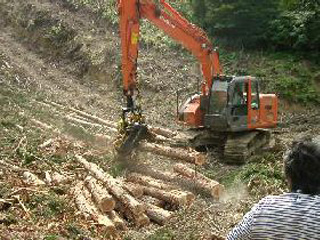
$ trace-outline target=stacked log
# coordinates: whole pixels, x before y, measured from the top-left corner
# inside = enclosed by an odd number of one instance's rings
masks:
[[[122,202],[117,202],[115,208],[118,212],[122,214],[125,218],[133,222],[134,222],[135,226],[140,227],[142,227],[150,224],[150,220],[146,214],[144,212],[138,215],[134,214],[121,203]]]
[[[113,237],[118,238],[118,235],[115,227],[113,223],[106,215],[102,215],[95,206],[94,206],[90,197],[90,193],[88,191],[84,186],[82,183],[78,183],[73,189],[73,194],[75,198],[75,202],[78,208],[83,215],[87,218],[95,220],[98,224],[103,226],[104,227],[104,231]]]
[[[159,225],[163,225],[167,223],[171,218],[172,216],[172,212],[170,212],[159,207],[151,204],[145,203],[146,205],[146,213],[149,218],[153,221],[159,224]]]
[[[143,195],[145,196],[141,197],[141,201],[145,203],[149,204],[162,208],[164,208],[166,204],[165,201],[158,199],[147,195]]]
[[[185,161],[198,165],[203,165],[205,162],[205,156],[202,154],[191,150],[187,151],[182,149],[178,149],[162,145],[145,142],[141,143],[140,142],[139,148],[140,150],[153,153],[164,156],[174,159]]]
[[[182,176],[192,180],[193,181],[211,194],[212,198],[219,199],[224,190],[224,186],[213,180],[190,168],[185,165],[181,164],[175,164],[173,168],[175,172],[176,172],[182,175]]]
[[[110,175],[106,173],[95,164],[89,162],[81,156],[77,155],[76,157],[77,161],[83,165],[94,177],[104,183],[104,184],[107,189],[116,199],[117,200],[122,203],[127,210],[131,215],[138,216],[143,214],[145,210],[143,205],[139,202],[122,188],[117,181]]]
[[[127,229],[126,223],[124,221],[119,215],[116,211],[113,210],[108,213],[109,218],[111,219],[114,224],[116,228],[117,229],[121,231],[126,231]]]
[[[171,190],[175,188],[174,186],[170,185],[165,183],[159,179],[151,178],[153,177],[143,175],[136,173],[131,173],[127,176],[126,180],[130,182],[146,186],[166,190]]]
[[[115,202],[113,198],[105,189],[100,186],[95,179],[90,176],[85,179],[85,183],[87,187],[91,193],[94,201],[98,207],[102,212],[109,212],[113,210],[115,206]]]
[[[178,190],[173,190],[167,191],[159,189],[153,187],[149,187],[143,186],[144,195],[145,194],[151,196],[164,201],[174,206],[181,207],[189,206],[193,202],[194,198],[194,196],[192,193]]]
[[[133,197],[137,198],[141,198],[143,195],[143,188],[137,185],[127,182],[122,184],[122,187],[130,193]]]

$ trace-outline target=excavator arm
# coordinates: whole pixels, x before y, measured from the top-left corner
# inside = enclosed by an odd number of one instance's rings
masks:
[[[200,61],[203,77],[201,92],[204,96],[208,95],[208,91],[211,87],[213,77],[217,77],[221,74],[221,70],[218,53],[216,49],[214,49],[205,32],[189,22],[183,17],[171,6],[164,0],[119,0],[120,28],[122,51],[123,90],[128,99],[128,108],[135,108],[134,99],[137,93],[137,62],[139,47],[140,23],[140,19],[147,19],[168,35],[188,49]]]
[[[140,107],[136,103],[136,99],[139,93],[137,86],[137,63],[139,48],[140,24],[140,19],[146,19],[148,20],[175,40],[180,43],[194,55],[200,62],[203,75],[203,79],[201,88],[202,96],[208,96],[212,85],[212,79],[221,75],[221,68],[219,62],[219,56],[217,50],[213,48],[212,44],[204,31],[189,22],[183,17],[171,6],[164,0],[118,0],[118,4],[120,19],[120,28],[122,57],[123,92],[127,99],[127,106],[123,109],[122,122],[125,127],[125,141],[124,139],[121,146],[118,151],[127,155],[131,152],[148,131],[145,125],[144,125]]]

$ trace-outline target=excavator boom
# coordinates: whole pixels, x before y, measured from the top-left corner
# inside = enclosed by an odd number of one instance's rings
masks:
[[[192,53],[200,62],[204,79],[201,91],[203,95],[207,95],[212,85],[212,78],[221,75],[221,69],[219,61],[219,56],[217,50],[213,48],[212,44],[204,31],[189,22],[164,0],[157,1],[155,0],[119,0],[120,30],[122,49],[123,90],[125,95],[133,98],[137,93],[136,83],[137,81],[137,62],[139,47],[138,47],[140,32],[140,19],[147,19],[175,40],[179,42]]]

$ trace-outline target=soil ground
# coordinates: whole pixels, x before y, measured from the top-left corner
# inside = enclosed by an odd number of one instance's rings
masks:
[[[114,153],[111,146],[94,138],[95,133],[114,135],[105,128],[94,128],[84,127],[71,123],[65,117],[68,112],[42,103],[46,102],[56,102],[65,106],[72,106],[105,119],[118,121],[123,103],[120,67],[120,42],[116,26],[101,18],[91,9],[85,6],[74,8],[73,1],[61,0],[42,0],[12,1],[0,0],[0,99],[0,160],[27,169],[43,179],[45,171],[57,170],[75,179],[83,179],[87,173],[74,160],[74,154],[81,154],[115,176],[122,176],[127,172],[127,166],[114,161]],[[295,106],[282,102],[280,110],[280,125],[274,132],[277,145],[272,151],[253,158],[247,166],[229,166],[224,164],[213,154],[208,154],[208,163],[198,170],[209,176],[227,185],[226,194],[219,203],[199,193],[194,204],[190,208],[178,210],[176,217],[168,224],[161,227],[153,224],[141,229],[132,226],[128,232],[123,233],[123,239],[212,239],[212,233],[218,233],[223,236],[239,221],[247,210],[262,197],[268,194],[276,194],[286,190],[280,171],[282,154],[294,138],[301,134],[315,138],[319,136],[320,124],[319,108]],[[93,223],[83,218],[74,205],[70,190],[72,183],[59,186],[30,187],[25,184],[20,173],[0,166],[0,199],[10,199],[19,196],[12,204],[0,204],[0,239],[106,239],[102,230]],[[176,90],[184,87],[193,88],[198,85],[199,77],[195,60],[180,49],[167,47],[161,50],[143,45],[140,53],[139,66],[140,88],[142,97],[141,101],[148,124],[179,130],[183,129],[175,123]],[[130,165],[139,166],[141,172],[147,173],[148,169],[171,170],[172,162],[168,159],[151,154],[137,153]],[[265,168],[277,181],[270,181],[255,175],[255,168]],[[52,130],[42,131],[31,122],[33,118],[53,126]],[[54,139],[54,145],[47,149],[42,150],[37,147],[48,139]],[[250,174],[249,184],[236,177],[240,174]]]

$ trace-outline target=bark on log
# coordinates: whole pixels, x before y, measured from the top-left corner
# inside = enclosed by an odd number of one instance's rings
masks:
[[[89,127],[102,127],[102,125],[96,123],[92,123],[87,121],[75,118],[70,116],[68,116],[64,117],[68,120],[73,122],[76,123]]]
[[[177,188],[173,186],[165,183],[163,181],[147,176],[142,175],[137,173],[130,173],[127,177],[127,181],[142,185],[156,188],[166,190],[171,190]]]
[[[35,125],[40,128],[44,130],[51,130],[52,128],[52,126],[46,124],[40,121],[35,119],[31,119],[30,121]]]
[[[103,124],[111,128],[117,128],[117,124],[111,121],[103,119],[94,115],[89,114],[80,110],[76,109],[72,107],[69,107],[69,111],[70,110],[80,115],[81,116],[85,117],[98,123]]]
[[[194,181],[199,185],[205,189],[210,192],[211,196],[216,199],[219,199],[224,190],[224,186],[215,181],[188,167],[182,164],[177,164],[173,166],[174,171],[175,171],[183,176],[188,178]]]
[[[41,185],[45,185],[45,182],[41,180],[35,175],[29,172],[24,172],[23,175],[25,182],[26,183],[30,185],[33,185],[37,186]]]
[[[112,196],[99,184],[97,182],[93,177],[90,176],[85,179],[85,184],[87,188],[88,188],[91,194],[94,201],[98,207],[103,213],[108,212],[109,212],[114,209],[115,205],[115,202]]]
[[[157,206],[146,203],[146,213],[149,218],[153,221],[159,224],[159,225],[163,225],[167,223],[170,219],[172,216],[172,212],[170,212]]]
[[[194,195],[191,193],[178,190],[173,190],[167,191],[151,187],[149,187],[143,186],[143,190],[145,194],[162,200],[171,204],[178,207],[183,206],[188,206],[192,203],[194,199]]]
[[[116,211],[113,210],[109,212],[108,215],[111,220],[114,224],[116,228],[117,229],[121,231],[126,231],[128,229],[125,222],[119,215]]]
[[[76,155],[76,160],[80,163],[96,178],[100,181],[103,182],[108,191],[130,211],[135,215],[137,216],[145,211],[144,206],[122,188],[112,176],[106,173],[94,163],[91,163],[82,157],[78,155]]]
[[[53,172],[51,175],[51,183],[54,185],[64,184],[65,183],[73,181],[71,180],[73,179],[69,176],[66,176],[61,174],[57,172]]]
[[[143,189],[139,186],[131,183],[125,182],[123,184],[122,182],[122,187],[126,190],[133,196],[136,198],[139,198],[143,196]]]
[[[119,212],[129,220],[133,222],[137,227],[142,227],[148,225],[150,222],[150,220],[145,213],[145,212],[138,214],[134,214],[128,209],[120,202],[116,202],[116,204],[115,209]]]
[[[180,160],[185,161],[196,164],[197,165],[203,165],[205,162],[205,157],[203,154],[193,151],[188,151],[174,148],[157,144],[147,143],[148,142],[144,142],[140,143],[139,148],[144,151],[151,152],[160,155]]]
[[[84,187],[83,183],[78,183],[73,189],[73,194],[75,198],[75,202],[78,208],[83,215],[87,218],[93,219],[94,220],[100,225],[104,226],[104,228],[105,232],[112,236],[118,236],[116,229],[113,223],[107,216],[100,214],[98,210],[93,204],[92,200],[91,200],[89,191]]]
[[[145,195],[141,197],[141,201],[145,203],[146,203],[162,208],[164,208],[166,204],[165,201],[159,199],[146,195]]]
[[[153,133],[157,135],[159,135],[163,136],[167,138],[171,138],[177,135],[177,133],[169,129],[166,129],[158,127],[153,127],[151,126],[147,128]]]

